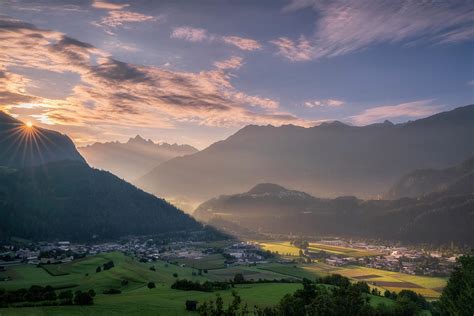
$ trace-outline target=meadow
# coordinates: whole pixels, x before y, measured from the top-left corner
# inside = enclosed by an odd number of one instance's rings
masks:
[[[11,290],[37,285],[51,285],[57,289],[85,290],[94,289],[97,294],[93,306],[69,306],[29,307],[0,309],[0,315],[137,315],[181,315],[194,314],[185,310],[185,302],[190,299],[204,302],[215,298],[216,293],[220,294],[226,303],[231,300],[231,290],[210,293],[205,292],[172,290],[170,286],[177,278],[198,281],[225,281],[233,278],[236,273],[242,273],[246,279],[299,279],[319,275],[316,271],[309,270],[304,266],[295,268],[291,265],[275,263],[259,266],[233,266],[225,268],[211,269],[206,273],[198,274],[198,269],[167,263],[160,261],[145,263],[119,253],[105,253],[64,264],[37,267],[33,265],[20,265],[9,267],[4,273],[13,280],[0,282],[0,288]],[[255,305],[260,307],[274,305],[286,294],[292,293],[302,286],[298,283],[260,283],[236,285],[235,289],[251,311]],[[114,262],[115,268],[96,273],[96,267],[111,260]],[[393,301],[380,297],[369,296],[372,304],[384,303],[390,305]],[[113,295],[102,294],[103,291],[111,288],[121,289],[122,293]],[[154,282],[157,287],[151,289],[147,287],[147,282]],[[123,280],[128,281],[124,286]]]

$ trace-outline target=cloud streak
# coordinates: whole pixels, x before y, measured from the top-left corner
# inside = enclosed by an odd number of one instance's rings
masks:
[[[229,45],[233,46],[241,50],[248,51],[253,51],[262,49],[262,45],[257,41],[253,39],[236,36],[223,36],[209,33],[208,31],[202,28],[196,28],[188,26],[181,26],[173,29],[170,35],[170,38],[179,39],[191,42],[220,42]]]
[[[362,0],[353,1],[341,0],[330,1],[318,0],[293,0],[283,11],[288,12],[309,8],[317,14],[314,33],[308,40],[300,39],[296,41],[283,37],[271,42],[277,46],[279,54],[293,61],[304,61],[326,57],[338,56],[365,49],[370,46],[381,43],[426,43],[445,44],[466,41],[474,39],[474,2],[469,0],[437,1],[414,1],[410,0],[396,1],[382,0],[378,1]]]
[[[433,100],[420,100],[418,101],[409,102],[396,105],[390,105],[371,108],[365,110],[360,114],[350,117],[350,121],[357,125],[364,125],[381,122],[383,120],[388,120],[398,118],[419,118],[429,116],[439,112],[441,106],[433,105]]]
[[[344,101],[335,99],[326,99],[324,100],[316,100],[308,101],[304,102],[304,106],[310,108],[315,108],[330,107],[334,108],[335,107],[340,107],[344,105],[345,103]]]

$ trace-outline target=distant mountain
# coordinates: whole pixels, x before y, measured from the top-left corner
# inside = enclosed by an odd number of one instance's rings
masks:
[[[17,170],[6,168],[0,168],[0,239],[6,239],[14,236],[34,240],[64,239],[74,241],[85,241],[109,239],[130,235],[143,235],[182,231],[200,230],[203,226],[192,218],[165,201],[142,191],[108,172],[96,170],[81,162],[71,161],[63,161]]]
[[[75,147],[72,141],[67,136],[54,131],[48,130],[35,126],[29,127],[22,122],[0,111],[0,166],[21,167],[30,166],[34,166],[50,162],[65,160],[72,160],[84,162],[84,160]]]
[[[328,123],[310,128],[306,128],[290,125],[278,127],[268,126],[247,126],[225,140],[216,143],[198,153],[173,159],[163,163],[137,181],[138,185],[150,192],[169,198],[182,196],[195,201],[203,201],[217,195],[241,192],[258,183],[264,182],[277,183],[319,196],[332,197],[343,195],[355,195],[368,198],[384,194],[401,175],[421,168],[444,168],[461,162],[474,154],[474,143],[471,138],[474,133],[474,105],[470,105],[422,119],[402,124],[383,123],[360,127],[346,125],[339,122]]]
[[[214,211],[219,215],[226,216],[226,214],[240,216],[277,216],[297,213],[313,208],[320,200],[310,195],[300,191],[290,190],[275,184],[264,183],[257,185],[245,193],[230,195],[223,195],[203,203],[196,209],[193,215],[199,219],[207,221],[215,215]]]
[[[404,197],[416,197],[421,196],[438,191],[444,190],[454,183],[469,175],[474,173],[474,156],[461,164],[454,167],[443,169],[427,169],[417,170],[406,175],[399,180],[388,192],[385,196],[388,199],[396,199]]]
[[[210,200],[200,205],[194,212],[195,217],[225,229],[237,225],[232,230],[236,232],[243,231],[239,227],[259,232],[321,236],[333,235],[338,236],[375,238],[420,243],[447,244],[451,242],[474,245],[472,230],[474,226],[474,173],[470,174],[447,186],[444,190],[419,198],[407,198],[396,200],[363,200],[352,197],[341,197],[333,199],[319,199],[305,193],[266,184],[258,185],[246,193],[222,196]]]
[[[78,148],[80,152],[91,166],[101,169],[106,170],[131,182],[142,176],[164,161],[177,157],[195,153],[199,150],[189,145],[184,145],[161,143],[156,145],[153,141],[144,139],[138,135],[134,138],[130,138],[127,143],[114,142],[100,143]]]

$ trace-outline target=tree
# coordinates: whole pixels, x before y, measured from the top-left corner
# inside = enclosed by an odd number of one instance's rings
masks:
[[[474,315],[474,255],[465,255],[457,259],[457,265],[452,273],[436,307],[435,313],[442,315],[458,315],[462,316],[466,315],[470,316]]]
[[[87,292],[83,292],[79,290],[80,291],[76,291],[74,298],[74,304],[77,305],[92,305],[93,303],[93,297]]]
[[[98,273],[102,271],[101,266],[98,266],[96,269],[96,273]]]
[[[197,310],[197,306],[198,302],[194,300],[187,300],[185,304],[186,306],[186,310],[189,311],[195,311]]]
[[[156,286],[154,282],[148,282],[147,286],[149,289],[156,288]]]
[[[234,279],[234,283],[237,284],[241,284],[245,283],[245,279],[242,273],[237,273],[236,275],[235,273]]]

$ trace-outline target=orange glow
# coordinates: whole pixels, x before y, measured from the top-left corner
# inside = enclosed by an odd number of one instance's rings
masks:
[[[26,122],[26,126],[29,128],[32,128],[33,127],[33,123],[31,121],[27,121],[29,122]]]

